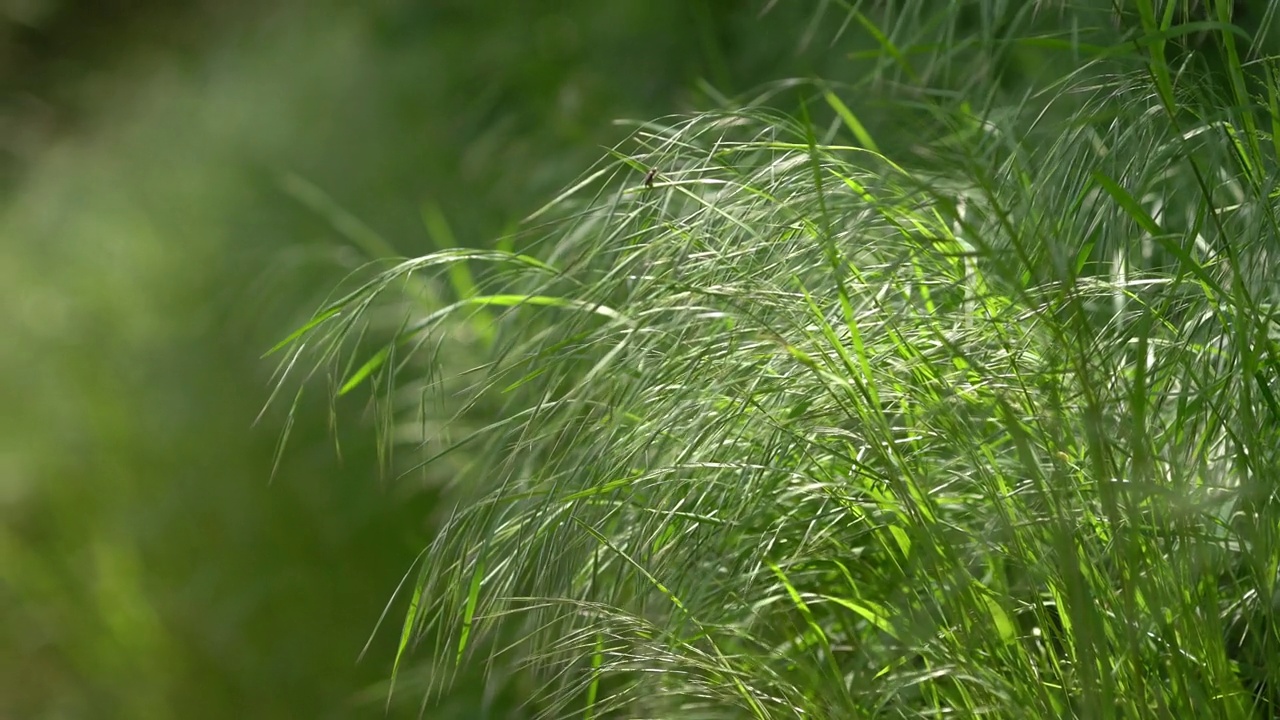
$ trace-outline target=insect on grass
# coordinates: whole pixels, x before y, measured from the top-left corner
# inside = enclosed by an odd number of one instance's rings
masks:
[[[643,182],[645,188],[652,189],[654,181],[658,173],[658,169],[654,167],[648,170]]]

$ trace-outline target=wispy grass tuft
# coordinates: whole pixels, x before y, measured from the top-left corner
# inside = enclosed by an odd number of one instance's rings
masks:
[[[938,102],[927,155],[882,155],[852,101],[820,88],[814,106],[834,111],[841,133],[767,111],[716,112],[646,125],[539,215],[520,252],[445,250],[395,266],[329,307],[286,345],[332,369],[344,391],[368,380],[387,401],[403,437],[427,438],[420,461],[470,450],[455,478],[457,507],[426,554],[405,636],[432,649],[418,689],[430,699],[464,662],[523,668],[538,682],[529,707],[539,717],[815,718],[981,716],[1016,718],[1273,717],[1280,705],[1277,569],[1280,562],[1277,262],[1276,164],[1240,80],[1217,89],[1190,67],[1171,69],[1158,42],[1143,42],[1131,68],[1072,75],[1050,90],[988,113]],[[440,372],[446,337],[482,321],[487,353],[454,374]],[[428,309],[406,309],[397,288],[415,277],[443,288],[465,276],[466,294]],[[394,350],[353,362],[353,341],[382,316]],[[1169,33],[1169,16],[1139,2],[1146,31]],[[439,393],[448,416],[424,415],[422,397]]]

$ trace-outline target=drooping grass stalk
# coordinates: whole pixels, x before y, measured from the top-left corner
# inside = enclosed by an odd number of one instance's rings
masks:
[[[765,111],[717,112],[646,128],[542,212],[535,242],[517,252],[442,251],[393,267],[326,309],[288,343],[336,371],[344,391],[375,380],[398,424],[426,423],[424,461],[461,453],[456,508],[425,555],[400,653],[422,642],[433,656],[418,689],[430,696],[464,663],[519,664],[539,683],[530,701],[539,717],[811,718],[977,716],[1017,718],[1268,717],[1276,711],[1278,513],[1275,507],[1280,411],[1277,405],[1275,158],[1266,154],[1239,82],[1226,95],[1170,69],[1161,57],[1146,67],[1064,83],[1047,96],[978,119],[961,108],[945,119],[968,130],[961,143],[938,143],[927,173],[860,145],[828,140],[812,123]],[[459,262],[472,269],[455,303],[422,312],[393,300],[406,278],[444,279]],[[448,357],[448,336],[480,321],[493,345],[472,362]],[[368,361],[359,339],[371,323],[396,339]],[[416,415],[433,392],[445,398],[443,416]],[[1153,32],[1170,17],[1144,5]],[[463,433],[438,448],[440,426]]]

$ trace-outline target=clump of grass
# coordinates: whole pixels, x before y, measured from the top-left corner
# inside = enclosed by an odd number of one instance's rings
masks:
[[[728,717],[1270,717],[1277,709],[1275,605],[1280,526],[1274,490],[1280,441],[1277,400],[1275,156],[1267,156],[1246,95],[1182,94],[1157,51],[1146,70],[1074,82],[1002,114],[942,114],[963,142],[933,141],[929,174],[879,153],[847,107],[832,103],[857,145],[830,141],[808,121],[760,111],[710,113],[645,128],[541,212],[528,248],[439,252],[394,266],[327,308],[292,339],[291,368],[307,343],[347,390],[374,379],[389,427],[428,418],[423,462],[471,448],[454,479],[458,503],[412,581],[400,655],[422,642],[432,650],[416,687],[430,698],[462,664],[521,665],[542,685],[530,690],[539,716]],[[442,373],[444,338],[477,322],[491,341],[465,372]],[[455,302],[439,307],[404,306],[393,289],[410,278],[447,281],[452,268]],[[396,339],[367,361],[354,341],[380,322]],[[443,414],[424,413],[424,397],[446,397]],[[453,441],[437,447],[440,427],[454,427]]]

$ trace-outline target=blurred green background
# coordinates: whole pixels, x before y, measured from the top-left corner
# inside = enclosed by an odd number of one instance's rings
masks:
[[[337,406],[338,454],[325,401],[305,402],[274,480],[270,470],[285,417],[274,411],[252,426],[268,396],[273,363],[259,356],[307,315],[341,277],[371,258],[324,217],[289,193],[290,177],[312,184],[405,256],[431,249],[422,211],[438,207],[460,244],[481,246],[547,200],[630,130],[612,122],[714,107],[766,82],[797,76],[853,77],[852,34],[826,4],[667,0],[638,3],[461,1],[344,3],[317,1],[2,0],[0,15],[0,378],[0,718],[381,717],[403,604],[395,604],[363,662],[356,659],[393,590],[429,536],[437,485],[430,478],[395,481],[379,474],[372,426],[359,400]],[[463,685],[457,700],[428,717],[473,717],[482,688]],[[418,699],[408,696],[390,715],[417,717]]]

